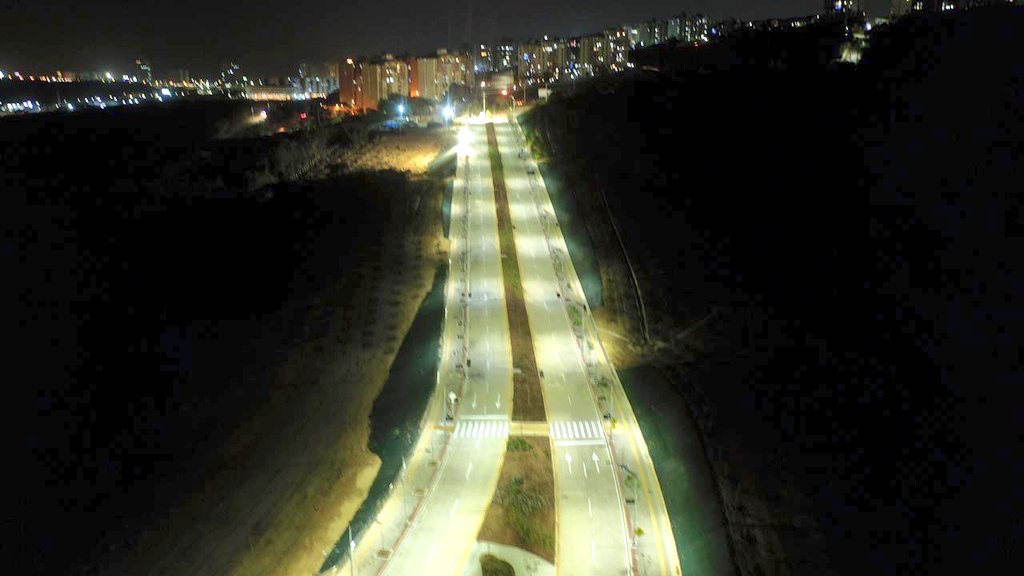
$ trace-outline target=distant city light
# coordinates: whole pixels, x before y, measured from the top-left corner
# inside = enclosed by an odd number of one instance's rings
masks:
[[[449,120],[453,118],[454,114],[454,111],[451,105],[444,107],[442,112],[444,117],[444,118],[449,119]]]
[[[404,105],[400,104],[399,104],[397,108],[399,116],[400,115],[404,115],[405,111],[405,109]]]
[[[162,88],[160,91],[160,93],[164,96],[171,96],[171,91],[167,88]]]
[[[261,110],[260,115],[260,116],[262,119],[266,119],[268,115],[266,110]]]

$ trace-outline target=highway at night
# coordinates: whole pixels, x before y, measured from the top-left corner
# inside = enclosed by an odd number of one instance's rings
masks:
[[[438,387],[425,430],[404,474],[375,521],[354,545],[355,568],[350,558],[335,568],[339,574],[474,574],[469,562],[497,482],[510,432],[549,437],[556,487],[556,574],[679,574],[679,562],[656,476],[631,411],[616,379],[614,415],[600,408],[592,379],[611,370],[599,342],[589,341],[597,332],[573,330],[570,307],[583,311],[585,302],[544,186],[513,117],[488,119],[462,119],[456,150],[458,162],[453,192],[449,281],[446,293],[446,318]],[[512,423],[512,360],[499,242],[497,208],[488,148],[489,130],[499,151],[528,316],[543,390],[547,423]],[[637,477],[639,490],[626,482],[627,470]],[[647,535],[635,538],[637,526]]]

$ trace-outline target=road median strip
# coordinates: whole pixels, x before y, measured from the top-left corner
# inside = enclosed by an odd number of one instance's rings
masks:
[[[487,124],[487,135],[493,185],[497,207],[497,215],[503,275],[513,363],[513,402],[512,419],[522,421],[544,421],[546,416],[532,338],[526,306],[514,238],[502,163],[499,153],[493,124]]]

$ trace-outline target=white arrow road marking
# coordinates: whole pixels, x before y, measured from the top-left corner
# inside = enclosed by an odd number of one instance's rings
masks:
[[[565,459],[567,463],[570,475],[571,473],[572,475],[572,458],[571,454],[567,452],[565,456]]]
[[[465,476],[466,480],[468,480],[470,476],[473,467],[473,463],[471,462],[470,462],[467,468],[466,474]]]
[[[586,463],[585,462],[582,464],[582,468],[583,472],[585,478],[588,478]]]
[[[500,409],[501,405],[501,396],[499,392],[495,405],[497,409]]]
[[[592,459],[594,463],[597,473],[600,474],[599,462],[599,458],[596,453],[597,452],[592,452]]]

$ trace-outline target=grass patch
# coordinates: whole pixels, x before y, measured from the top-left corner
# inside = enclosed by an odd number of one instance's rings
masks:
[[[511,452],[524,452],[532,450],[532,445],[521,437],[509,437],[507,449]]]
[[[554,486],[550,447],[547,438],[521,437],[512,437],[508,443],[528,447],[507,452],[503,463],[497,491],[486,516],[478,538],[521,548],[553,562],[555,550]]]
[[[542,421],[546,420],[541,388],[533,346],[533,341],[526,309],[512,228],[507,195],[504,182],[503,168],[498,150],[493,124],[487,124],[488,145],[496,203],[503,274],[513,362],[513,419],[520,421]]]
[[[487,554],[480,557],[481,570],[482,576],[515,576],[515,571],[511,564],[490,554]]]

